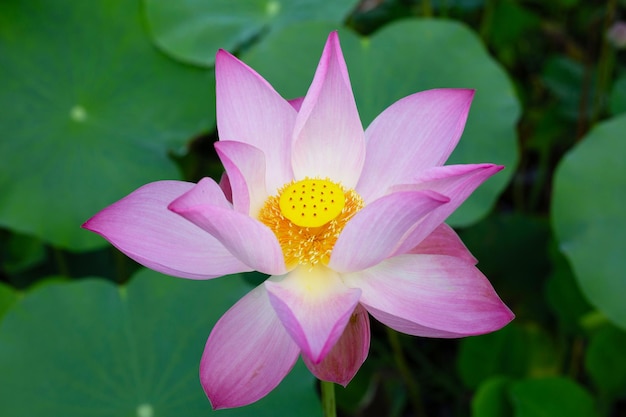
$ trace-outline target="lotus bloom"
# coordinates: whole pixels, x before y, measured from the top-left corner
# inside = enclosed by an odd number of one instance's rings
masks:
[[[134,260],[157,271],[184,278],[203,279],[255,270],[270,277],[235,304],[217,323],[209,336],[200,365],[200,380],[214,409],[241,406],[257,401],[278,385],[300,357],[317,378],[347,385],[365,360],[370,342],[369,315],[399,332],[426,337],[453,338],[495,331],[514,318],[477,267],[475,259],[444,220],[486,179],[503,168],[492,164],[442,166],[461,137],[474,91],[463,89],[440,89],[421,92],[400,100],[381,113],[364,132],[359,116],[336,32],[329,36],[310,88],[303,99],[290,102],[282,98],[259,74],[225,51],[219,51],[216,58],[217,125],[220,140],[214,145],[227,172],[219,184],[208,177],[195,184],[178,181],[159,181],[144,186],[95,215],[83,227],[100,234]]]

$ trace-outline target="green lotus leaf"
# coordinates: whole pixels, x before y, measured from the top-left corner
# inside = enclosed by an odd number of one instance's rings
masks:
[[[16,302],[18,297],[16,291],[11,287],[1,282],[0,283],[0,322],[6,311]]]
[[[168,156],[168,152],[178,150],[192,137],[214,126],[214,77],[212,72],[182,65],[167,58],[153,47],[144,29],[139,0],[94,0],[87,2],[67,0],[0,1],[0,106],[2,113],[0,120],[0,225],[12,230],[38,237],[53,245],[75,250],[85,250],[103,246],[106,242],[80,229],[80,225],[97,211],[147,182],[180,177],[177,167]]]
[[[626,283],[624,279],[626,244],[626,218],[623,211],[626,206],[626,186],[625,167],[626,143],[623,136],[626,131],[626,115],[621,115],[600,123],[572,149],[562,159],[555,172],[551,216],[556,236],[560,249],[570,262],[580,288],[591,304],[619,326],[626,330],[626,305],[622,296],[626,291]]]
[[[626,390],[626,358],[623,353],[623,349],[626,344],[626,332],[613,326],[607,325],[600,329],[592,335],[585,359],[585,366],[596,387],[597,387],[608,397],[612,399],[620,397]]]
[[[561,377],[550,377],[552,378],[530,379],[524,380],[513,383],[510,393],[516,417],[593,417],[597,415],[594,406],[594,401],[590,393],[572,380]]]
[[[352,0],[235,0],[194,0],[180,1],[158,0],[144,0],[147,18],[155,44],[169,55],[181,61],[205,66],[213,66],[216,52],[219,48],[234,51],[259,41],[269,32],[290,23],[321,19],[333,21],[338,26],[359,1]]]
[[[247,407],[213,412],[199,382],[198,367],[206,339],[213,325],[224,312],[251,288],[239,275],[208,281],[195,281],[171,278],[143,269],[127,285],[119,287],[103,279],[85,279],[77,282],[42,284],[13,305],[0,324],[0,366],[3,384],[0,393],[0,415],[15,417],[52,416],[77,417],[116,416],[153,417],[195,417],[217,415],[227,417],[292,415],[293,410],[298,410],[298,416],[319,417],[320,407],[314,388],[313,377],[300,362],[278,388],[257,403]]]

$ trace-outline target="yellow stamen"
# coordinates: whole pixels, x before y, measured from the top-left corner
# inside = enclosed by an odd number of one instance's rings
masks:
[[[299,264],[313,266],[320,263],[324,265],[328,263],[331,252],[338,237],[345,225],[364,205],[363,200],[354,190],[346,190],[338,184],[328,180],[306,178],[306,179],[289,183],[280,189],[277,196],[269,197],[259,213],[259,220],[266,225],[275,233],[281,246],[287,267],[291,268]]]

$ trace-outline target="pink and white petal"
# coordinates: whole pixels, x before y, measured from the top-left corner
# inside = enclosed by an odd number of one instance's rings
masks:
[[[419,176],[415,177],[413,183],[397,185],[391,188],[391,192],[423,190],[430,190],[450,197],[450,202],[444,206],[438,208],[431,213],[407,235],[407,237],[394,253],[394,255],[408,252],[416,246],[452,214],[471,194],[475,189],[491,176],[503,169],[503,166],[491,164],[466,164],[462,165],[451,165],[431,168],[422,172]]]
[[[407,252],[411,254],[421,254],[444,255],[458,257],[475,266],[479,262],[470,252],[453,229],[445,223],[441,223],[433,232],[420,242],[420,244]]]
[[[213,329],[206,343],[200,366],[200,381],[214,409],[237,407],[252,403],[262,398],[275,388],[290,371],[298,358],[300,350],[288,334],[271,306],[264,286],[260,285],[245,296],[223,315]]]
[[[295,124],[292,160],[295,178],[302,179],[306,177],[315,178],[329,178],[347,188],[354,188],[360,176],[365,156],[364,133],[352,91],[346,66],[341,50],[337,33],[333,32],[328,38],[313,81],[299,109]]]
[[[117,202],[102,210],[81,226],[86,229],[101,235],[122,252],[139,263],[151,269],[170,275],[194,279],[206,279],[239,272],[252,270],[235,257],[215,238],[197,226],[167,209],[169,203],[194,187],[194,184],[180,181],[158,181],[143,186]]]
[[[356,189],[367,203],[386,194],[389,187],[398,184],[413,182],[413,178],[422,170],[443,164],[456,146],[465,126],[474,91],[465,89],[435,89],[417,93],[399,100],[381,113],[370,125],[365,132],[367,147],[363,172]]]
[[[430,213],[437,208],[448,203],[449,198],[436,193],[427,191],[390,193],[366,206],[360,211],[348,222],[338,238],[331,255],[328,267],[340,272],[348,272],[359,271],[377,264],[391,255],[401,243],[408,230]]]
[[[362,289],[361,303],[376,319],[400,332],[418,336],[433,337],[459,337],[482,334],[500,329],[511,321],[514,315],[501,300],[485,276],[472,264],[460,258],[442,255],[412,255],[402,255],[388,259],[376,266],[360,272],[344,275],[344,280],[348,286]]]
[[[311,363],[318,364],[325,358],[342,334],[359,300],[360,290],[347,288],[340,279],[339,274],[323,266],[311,268],[307,266],[300,266],[293,270],[283,277],[272,277],[264,283],[269,295],[271,304],[288,332]]]
[[[259,149],[265,154],[267,170],[266,180],[269,193],[273,195],[279,187],[293,179],[291,167],[291,144],[294,125],[297,113],[291,105],[276,92],[270,84],[251,68],[227,52],[220,49],[216,57],[216,109],[218,133],[221,140],[245,142]]]
[[[219,185],[209,178],[205,178],[189,191],[172,202],[168,207],[172,211],[183,217],[213,236],[238,259],[250,268],[268,274],[280,275],[286,272],[282,251],[276,237],[270,229],[255,219],[233,210],[222,194],[222,201],[218,201],[211,204],[205,197],[221,192]]]
[[[369,317],[367,312],[361,305],[357,305],[343,333],[335,345],[328,354],[319,364],[315,364],[309,360],[305,355],[303,359],[309,369],[317,378],[321,380],[334,382],[345,387],[352,379],[356,374],[367,357],[369,351],[370,339],[370,332]]]
[[[215,145],[216,150],[227,172],[231,188],[233,206],[236,211],[255,217],[259,212],[268,196],[265,184],[265,173],[266,169],[265,156],[261,150],[251,145],[242,142],[228,141],[217,141]]]

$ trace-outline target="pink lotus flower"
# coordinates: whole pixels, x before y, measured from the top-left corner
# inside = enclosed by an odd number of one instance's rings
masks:
[[[214,144],[227,172],[220,185],[208,177],[195,184],[177,181],[159,181],[144,186],[95,215],[83,227],[100,234],[134,260],[157,271],[194,280],[254,270],[271,276],[223,315],[208,338],[200,367],[200,380],[214,408],[243,406],[264,397],[287,375],[300,355],[315,377],[347,385],[368,355],[370,338],[368,314],[397,331],[424,337],[455,338],[498,330],[514,317],[476,266],[477,262],[444,220],[486,179],[503,168],[492,164],[443,166],[463,131],[473,94],[471,89],[443,89],[426,91],[401,99],[381,113],[364,132],[359,117],[337,34],[330,34],[311,86],[305,97],[292,103],[283,99],[260,75],[225,51],[219,51],[216,59],[218,143]]]

